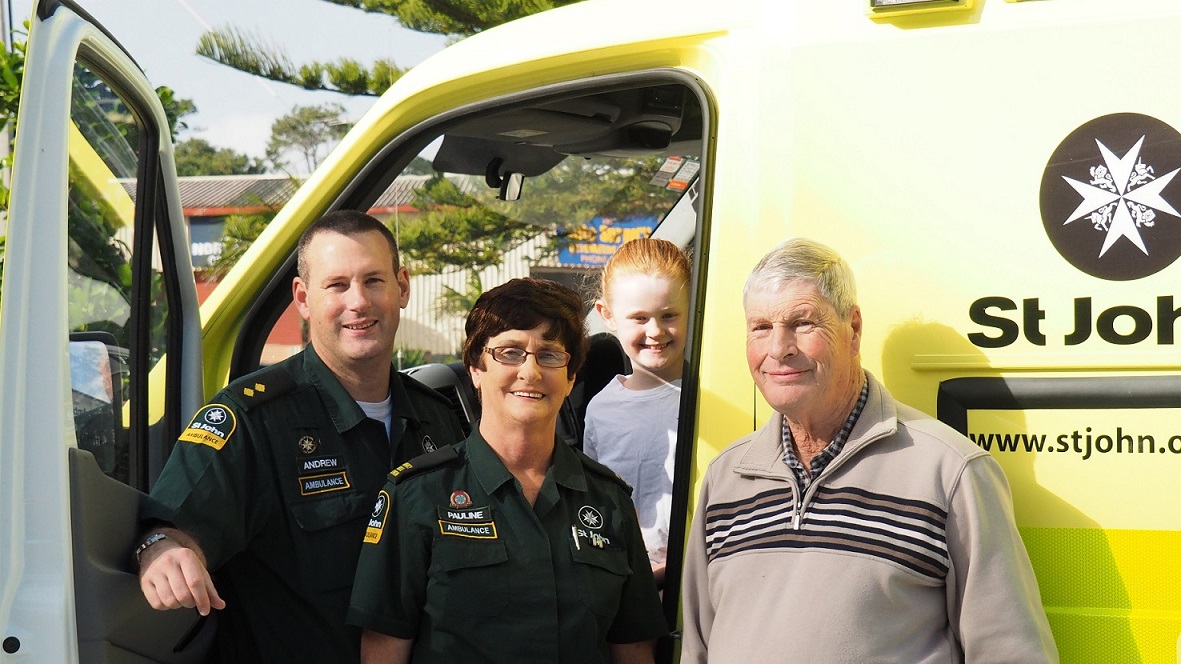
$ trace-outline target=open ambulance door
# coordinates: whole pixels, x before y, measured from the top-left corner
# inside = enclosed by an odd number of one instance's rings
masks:
[[[195,661],[210,641],[211,627],[193,611],[154,612],[141,595],[132,561],[138,502],[162,466],[187,416],[202,403],[202,372],[197,299],[178,192],[168,122],[153,88],[124,49],[71,2],[41,1],[31,24],[14,159],[0,301],[0,592],[0,658],[42,662]]]

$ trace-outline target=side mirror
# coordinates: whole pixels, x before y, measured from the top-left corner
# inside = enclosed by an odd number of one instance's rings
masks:
[[[127,427],[123,421],[128,372],[128,350],[118,346],[114,336],[106,332],[75,332],[70,335],[69,352],[75,434],[78,447],[91,452],[103,473],[129,483]]]

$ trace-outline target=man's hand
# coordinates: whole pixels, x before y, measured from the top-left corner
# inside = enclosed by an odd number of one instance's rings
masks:
[[[225,609],[225,602],[220,597],[206,568],[204,556],[196,542],[182,532],[172,529],[163,529],[168,537],[147,548],[141,555],[139,578],[142,592],[150,605],[157,610],[184,608],[196,608],[201,615],[208,615],[212,609]]]
[[[413,649],[414,640],[398,638],[364,628],[362,632],[361,645],[361,664],[405,664],[409,662]]]

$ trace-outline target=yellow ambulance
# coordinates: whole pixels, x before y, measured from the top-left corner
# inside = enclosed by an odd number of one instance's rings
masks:
[[[268,338],[290,301],[295,241],[305,225],[332,208],[367,209],[422,154],[438,172],[477,182],[477,199],[510,218],[537,192],[588,173],[633,174],[627,185],[587,203],[580,221],[625,219],[636,209],[653,218],[652,232],[692,251],[694,267],[690,345],[683,388],[666,611],[678,625],[680,555],[701,472],[718,451],[771,416],[745,366],[741,286],[757,259],[787,237],[808,236],[840,250],[856,271],[865,324],[862,361],[898,398],[952,425],[999,459],[1011,483],[1018,520],[1063,662],[1177,662],[1181,610],[1181,354],[1176,343],[1181,299],[1181,102],[1168,83],[1181,56],[1181,4],[1171,0],[593,0],[523,19],[459,42],[411,71],[384,95],[301,189],[199,310],[167,126],[159,101],[131,55],[71,1],[41,0],[33,18],[12,181],[0,313],[0,662],[197,661],[214,625],[188,612],[155,613],[143,602],[130,565],[137,499],[149,489],[188,417],[226,381],[259,367]],[[478,407],[460,372],[438,365],[416,370],[448,396],[468,422]],[[660,656],[675,662],[675,640]]]

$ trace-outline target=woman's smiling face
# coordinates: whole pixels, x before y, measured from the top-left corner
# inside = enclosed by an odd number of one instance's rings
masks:
[[[482,406],[482,418],[501,426],[534,426],[547,425],[554,430],[560,409],[573,387],[575,375],[567,375],[567,367],[550,368],[540,366],[532,353],[544,350],[566,351],[561,341],[545,339],[547,326],[540,325],[530,330],[507,330],[491,337],[485,342],[485,348],[509,347],[522,349],[530,353],[522,364],[514,366],[498,363],[486,349],[478,365],[469,368],[473,383],[479,392]]]

